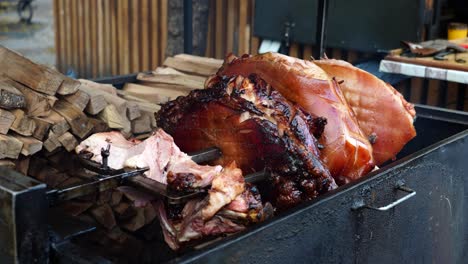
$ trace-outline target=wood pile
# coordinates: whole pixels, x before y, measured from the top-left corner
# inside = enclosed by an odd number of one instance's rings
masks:
[[[120,92],[123,97],[129,100],[134,100],[143,102],[156,104],[163,103],[181,96],[187,95],[191,90],[204,88],[204,83],[207,77],[214,74],[222,65],[223,61],[221,60],[184,54],[180,54],[173,57],[168,57],[163,64],[166,67],[157,67],[154,71],[147,73],[141,73],[137,75],[138,83],[127,83]]]
[[[93,133],[119,129],[126,137],[146,138],[156,127],[155,113],[160,109],[160,104],[187,94],[194,89],[202,89],[207,76],[214,74],[223,61],[182,54],[167,58],[164,63],[165,67],[160,67],[149,73],[138,74],[136,83],[126,83],[121,91],[108,84],[102,84],[87,80],[75,80],[67,77],[52,69],[36,64],[16,53],[0,46],[0,166],[7,166],[47,184],[51,188],[61,189],[94,180],[96,175],[83,168],[73,150],[83,139]],[[59,205],[65,212],[84,221],[95,223],[100,229],[98,242],[130,246],[135,245],[137,240],[131,235],[136,231],[146,228],[156,217],[156,210],[151,203],[144,203],[141,194],[129,187],[122,186],[116,189],[77,198]],[[159,228],[150,227],[159,232]]]

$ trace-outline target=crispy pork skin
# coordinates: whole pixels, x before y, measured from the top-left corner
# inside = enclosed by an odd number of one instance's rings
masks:
[[[340,86],[347,101],[354,111],[358,120],[359,125],[366,136],[370,139],[373,144],[373,155],[377,165],[395,157],[397,153],[401,150],[406,143],[416,136],[416,132],[413,125],[413,121],[415,114],[414,106],[406,101],[401,94],[388,84],[371,74],[356,67],[345,61],[332,59],[324,59],[312,61],[330,75],[339,81],[343,81]]]
[[[207,82],[209,89],[192,91],[188,96],[179,98],[163,105],[157,116],[158,125],[173,136],[176,143],[183,151],[190,152],[213,146],[219,147],[224,155],[213,163],[217,164],[226,165],[232,161],[236,162],[245,174],[262,170],[266,167],[270,168],[282,178],[295,187],[298,198],[278,205],[282,207],[289,207],[302,201],[314,198],[318,195],[336,187],[334,180],[319,159],[319,152],[315,135],[320,136],[327,121],[322,118],[313,117],[286,99],[258,76],[253,75],[248,78],[240,76],[230,78],[214,77]],[[308,191],[312,185],[313,191]],[[281,188],[278,184],[275,189]]]
[[[226,58],[224,64],[217,74],[219,76],[231,76],[256,74],[271,85],[287,99],[300,105],[306,112],[327,118],[327,124],[323,135],[320,139],[320,143],[324,146],[321,157],[327,167],[338,182],[343,183],[356,179],[370,171],[375,166],[372,154],[372,146],[362,132],[352,111],[342,94],[337,83],[333,80],[321,69],[311,62],[273,53],[267,53],[254,56],[245,55],[239,58],[231,55]]]

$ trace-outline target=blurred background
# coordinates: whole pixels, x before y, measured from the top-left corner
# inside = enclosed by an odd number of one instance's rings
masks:
[[[56,67],[60,71],[71,76],[91,79],[153,70],[164,63],[165,57],[184,52],[184,0],[37,0],[29,1],[32,7],[32,20],[21,22],[17,0],[0,0],[0,44],[15,50],[40,63]],[[456,108],[458,99],[468,109],[466,84],[454,83],[437,80],[383,74],[378,71],[378,61],[393,49],[399,48],[402,40],[414,42],[447,37],[447,25],[452,22],[468,23],[468,0],[401,0],[383,1],[361,0],[355,1],[329,0],[326,18],[325,52],[328,57],[346,60],[371,72],[391,83],[412,102]],[[201,0],[192,2],[192,40],[192,54],[222,59],[229,51],[239,55],[246,53],[255,54],[261,51],[274,50],[296,57],[307,59],[318,56],[316,25],[321,17],[318,11],[318,1],[296,0],[251,0]]]

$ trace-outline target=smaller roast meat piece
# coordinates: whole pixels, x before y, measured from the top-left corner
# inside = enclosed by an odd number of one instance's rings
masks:
[[[75,151],[80,155],[98,163],[102,163],[101,149],[105,149],[110,145],[108,161],[108,166],[113,169],[121,169],[125,167],[136,168],[140,168],[149,167],[149,171],[145,175],[152,179],[168,185],[177,190],[186,190],[206,187],[210,185],[215,175],[219,174],[222,169],[222,166],[209,166],[199,165],[192,160],[189,155],[181,151],[174,142],[171,136],[166,133],[161,129],[157,129],[150,137],[143,141],[133,140],[126,140],[120,132],[106,132],[94,134],[82,142],[76,147]]]
[[[319,157],[320,153],[316,137],[321,135],[326,123],[325,119],[313,116],[304,112],[301,108],[287,100],[276,90],[256,75],[252,75],[247,78],[240,76],[229,78],[215,76],[206,82],[208,89],[192,91],[188,96],[179,98],[163,105],[157,116],[159,126],[172,135],[177,145],[184,151],[191,152],[214,146],[219,147],[223,154],[221,158],[212,163],[227,166],[231,161],[235,161],[245,174],[262,170],[266,167],[270,168],[293,184],[298,194],[298,199],[291,201],[282,207],[290,207],[302,201],[313,199],[318,195],[336,187],[335,183],[329,172],[322,164]],[[310,185],[315,188],[315,192],[309,190]],[[278,184],[275,188],[281,188]]]
[[[171,219],[166,212],[165,207],[162,203],[158,203],[159,216],[165,239],[169,246],[173,249],[178,249],[183,243],[204,237],[232,233],[244,230],[248,224],[262,221],[267,217],[272,215],[272,208],[269,204],[264,208],[261,202],[261,198],[255,187],[245,183],[241,170],[236,167],[235,161],[225,168],[219,175],[215,176],[212,182],[211,187],[206,198],[191,200],[184,207],[181,213],[181,219]]]
[[[341,60],[329,59],[312,61],[327,73],[341,82],[340,86],[347,101],[356,115],[359,125],[364,133],[373,145],[373,154],[376,164],[379,165],[388,160],[394,158],[407,142],[416,136],[416,132],[413,123],[415,114],[414,106],[406,101],[401,94],[390,85],[384,82],[375,76],[354,66],[347,62]]]

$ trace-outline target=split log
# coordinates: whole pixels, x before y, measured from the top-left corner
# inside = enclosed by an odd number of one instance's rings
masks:
[[[25,86],[20,83],[8,79],[3,82],[7,82],[13,86],[23,94],[25,98],[26,104],[27,114],[32,117],[43,117],[49,115],[51,111],[53,104],[56,102],[57,98],[53,96],[39,93]]]
[[[131,124],[127,117],[126,113],[125,112],[121,112],[116,108],[114,104],[108,104],[105,109],[99,113],[98,118],[102,120],[106,123],[109,128],[122,130],[121,131],[125,136],[130,136],[131,128]]]
[[[47,121],[41,118],[33,118],[34,121],[36,125],[36,127],[33,133],[33,137],[37,139],[42,141],[47,134],[51,126],[51,124]]]
[[[212,59],[195,56],[185,55],[180,54],[173,57],[169,57],[164,61],[163,65],[169,67],[170,67],[183,72],[188,73],[204,76],[209,76],[215,74],[222,65],[223,61],[222,60]]]
[[[106,106],[104,110],[99,113],[98,118],[102,120],[107,124],[109,128],[115,129],[119,129],[123,130],[125,128],[126,124],[125,125],[126,122],[121,115],[114,105],[110,104]]]
[[[150,98],[149,98],[142,96],[135,96],[128,92],[123,90],[119,90],[119,95],[125,99],[129,101],[144,102],[146,103],[161,104],[168,102],[170,99],[169,97],[161,95],[156,94]]]
[[[69,215],[75,216],[75,217],[80,215],[89,209],[93,206],[93,203],[89,202],[75,201],[67,201],[67,202],[60,205],[59,208]]]
[[[120,227],[124,228],[124,229],[129,231],[134,232],[138,230],[143,227],[146,223],[145,214],[145,209],[143,208],[135,208],[137,212],[135,216],[131,217],[131,218],[124,221],[120,224]]]
[[[0,81],[0,108],[9,109],[25,108],[26,106],[26,101],[24,95],[17,89],[7,81],[6,77],[1,76]]]
[[[44,147],[47,151],[52,152],[61,147],[62,146],[59,140],[58,141],[58,136],[51,130],[49,132],[47,140],[44,141],[43,144]]]
[[[10,169],[14,170],[16,169],[16,165],[13,161],[4,159],[0,160],[0,167],[6,167]]]
[[[111,208],[108,204],[104,204],[104,205],[99,206],[92,209],[90,211],[93,216],[98,223],[99,223],[105,228],[109,230],[116,226],[116,221],[113,212]]]
[[[153,73],[158,74],[173,74],[184,75],[188,75],[186,74],[169,67],[157,67],[153,72]]]
[[[8,111],[1,109],[0,110],[0,134],[7,134],[15,119],[16,118],[15,115]]]
[[[62,116],[63,116],[70,126],[72,133],[82,139],[88,135],[92,129],[91,124],[90,124],[86,115],[70,103],[63,101],[58,101],[54,107],[54,110],[58,112]]]
[[[112,190],[107,190],[98,193],[98,197],[96,201],[97,206],[98,205],[109,204],[110,201],[112,196]]]
[[[182,53],[174,56],[176,58],[181,59],[186,61],[190,61],[197,64],[204,65],[214,68],[218,69],[223,65],[224,61],[223,59],[217,59],[208,57],[200,56],[189,54]]]
[[[122,202],[112,208],[115,214],[115,217],[120,221],[126,220],[130,218],[135,216],[137,214],[137,210],[128,203],[126,202]]]
[[[152,131],[152,122],[151,117],[152,115],[154,119],[154,114],[144,111],[143,110],[140,117],[136,119],[131,122],[132,128],[132,133],[137,134],[147,133]]]
[[[206,78],[194,75],[168,74],[144,73],[140,73],[137,75],[137,79],[142,82],[149,83],[153,83],[157,85],[160,84],[171,84],[186,87],[192,89],[203,89]]]
[[[42,149],[43,145],[43,142],[36,139],[32,137],[26,137],[19,135],[13,135],[14,137],[23,143],[22,149],[21,150],[21,154],[25,156],[30,156],[38,152]]]
[[[101,84],[86,80],[79,80],[82,82],[83,86],[87,87],[88,90],[92,89],[96,93],[102,95],[107,103],[114,105],[119,114],[122,116],[122,119],[127,119],[127,100],[123,99],[118,96],[116,88],[111,85]],[[125,122],[128,123],[128,128],[127,132],[131,131],[130,130],[129,122]]]
[[[190,87],[178,84],[159,83],[155,82],[139,81],[138,84],[145,86],[151,87],[159,90],[168,91],[177,91],[182,92],[187,94],[191,91],[196,89],[200,89],[202,88],[194,87]]]
[[[17,159],[21,151],[23,144],[21,141],[9,135],[0,135],[0,159],[9,158],[13,159]]]
[[[68,177],[66,180],[55,186],[55,188],[66,188],[78,185],[83,183],[83,179],[76,177]],[[82,201],[84,200],[83,197],[79,197],[79,200]],[[66,174],[67,176],[69,175],[67,174]]]
[[[90,95],[87,94],[87,93],[80,90],[79,90],[73,94],[67,95],[62,97],[66,100],[66,101],[77,107],[80,111],[84,111],[87,105],[90,100]]]
[[[117,91],[115,87],[110,84],[107,84],[97,83],[90,80],[82,79],[77,80],[83,85],[83,84],[88,87],[94,90],[98,91],[105,92],[112,95],[117,95]]]
[[[47,156],[47,160],[49,164],[61,172],[66,172],[71,175],[74,176],[81,177],[81,172],[84,171],[81,164],[75,160],[74,156],[73,156],[69,154],[64,151],[58,151]],[[84,177],[87,179],[91,178],[90,176],[86,176],[88,177]]]
[[[68,95],[76,93],[81,84],[79,81],[67,77],[66,76],[64,80],[57,91],[58,94],[63,95]]]
[[[88,104],[86,105],[85,112],[92,115],[96,115],[100,112],[107,106],[107,102],[104,97],[103,94],[85,85],[81,85],[79,89],[83,92],[87,94],[88,94],[89,98],[90,98]]]
[[[51,95],[55,95],[62,83],[67,77],[52,69],[42,65],[37,64],[26,58],[0,45],[0,73],[3,74],[16,81],[23,84],[32,89],[39,92]]]
[[[141,116],[140,109],[137,103],[135,102],[127,101],[127,116],[129,120],[133,120],[140,117]]]
[[[67,121],[61,115],[54,111],[50,111],[52,112],[47,116],[42,119],[46,121],[50,124],[51,124],[51,128],[50,128],[57,137],[63,134],[68,131],[70,127]]]
[[[37,179],[38,176],[43,167],[47,165],[48,164],[47,160],[42,157],[39,155],[34,155],[30,157],[30,159],[27,174],[24,174],[30,176]]]
[[[16,170],[24,175],[28,175],[29,166],[31,158],[21,155],[18,157],[19,158],[15,160]]]
[[[74,136],[71,133],[67,132],[62,135],[58,137],[58,140],[65,149],[69,152],[73,151],[78,144],[78,142]]]
[[[173,90],[161,88],[154,87],[141,85],[130,83],[126,83],[123,89],[127,94],[137,97],[156,104],[165,102],[161,97],[161,96],[169,98],[169,100],[173,100],[180,96],[184,96],[188,95],[189,91],[185,91]]]
[[[140,109],[140,111],[144,111],[154,113],[158,112],[161,108],[161,106],[156,104],[145,102],[137,102],[138,105]]]
[[[145,221],[145,225],[149,224],[157,217],[157,213],[152,204],[148,204],[144,209]]]
[[[121,203],[123,197],[123,193],[117,190],[114,190],[112,193],[110,203],[111,206],[115,206]]]
[[[63,183],[69,180],[71,178],[65,173],[61,172],[54,168],[48,165],[43,165],[38,173],[33,176],[34,177],[38,180],[48,185],[48,187],[55,188],[59,186]]]
[[[35,130],[36,126],[36,125],[33,119],[27,116],[24,111],[19,109],[11,110],[12,114],[16,117],[10,129],[21,135],[26,136],[32,136]]]
[[[106,122],[102,120],[101,119],[88,117],[88,119],[92,126],[93,127],[92,132],[93,133],[106,132],[110,131],[110,129]]]

